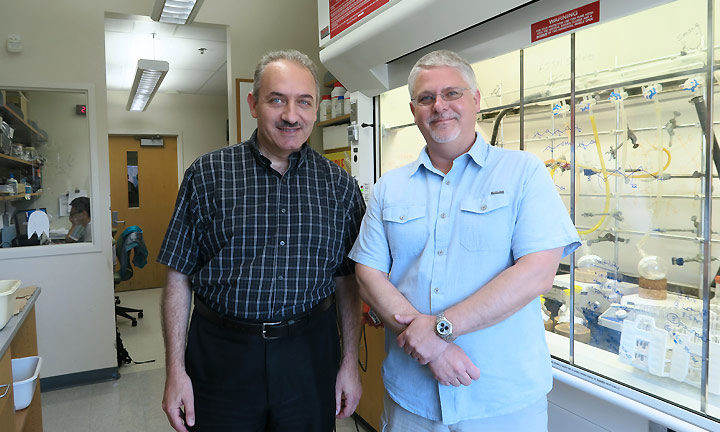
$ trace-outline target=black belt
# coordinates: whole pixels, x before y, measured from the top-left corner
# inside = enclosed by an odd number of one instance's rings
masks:
[[[305,327],[314,319],[334,305],[334,294],[327,297],[306,314],[282,321],[272,322],[256,322],[242,321],[224,316],[214,311],[205,304],[196,294],[195,299],[195,311],[201,316],[212,323],[221,327],[241,333],[246,334],[260,336],[264,339],[268,340],[277,339],[295,334]]]

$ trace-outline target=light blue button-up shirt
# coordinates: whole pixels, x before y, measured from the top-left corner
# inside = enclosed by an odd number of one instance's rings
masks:
[[[524,255],[564,246],[564,257],[580,245],[578,235],[543,163],[531,153],[491,147],[478,135],[469,152],[458,157],[447,175],[434,168],[424,148],[417,161],[387,173],[376,184],[357,240],[349,256],[357,262],[390,274],[390,281],[420,313],[434,315],[467,298]],[[451,424],[464,420],[502,415],[521,409],[544,396],[552,387],[551,362],[545,339],[539,297],[511,316],[494,326],[458,337],[455,343],[463,349],[481,372],[480,378],[469,386],[454,387],[440,385],[433,377],[427,366],[420,365],[396,345],[396,335],[386,330],[386,357],[382,370],[385,387],[392,398],[405,409],[429,419]]]

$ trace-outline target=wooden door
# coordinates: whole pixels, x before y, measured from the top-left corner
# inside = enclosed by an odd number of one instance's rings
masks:
[[[109,136],[109,145],[111,204],[111,210],[117,212],[117,219],[124,222],[117,225],[116,239],[126,227],[138,225],[143,231],[144,240],[148,249],[148,264],[142,269],[134,268],[134,274],[132,278],[117,285],[115,290],[122,291],[160,287],[165,285],[166,267],[155,262],[171,216],[173,211],[178,189],[177,162],[177,138],[173,136],[163,136],[164,146],[142,146],[137,138],[130,136]],[[135,178],[130,185],[129,174],[137,173],[137,188],[135,188]]]

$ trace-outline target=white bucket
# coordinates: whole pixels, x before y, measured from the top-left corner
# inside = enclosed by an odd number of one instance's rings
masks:
[[[14,313],[15,305],[15,293],[21,284],[20,280],[0,280],[0,330],[5,326]]]
[[[39,376],[42,360],[40,356],[32,356],[23,358],[11,359],[12,364],[13,386],[15,411],[27,408],[31,403],[36,385],[37,380]]]

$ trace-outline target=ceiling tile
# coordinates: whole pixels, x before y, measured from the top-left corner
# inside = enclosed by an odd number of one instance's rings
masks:
[[[226,26],[195,23],[185,26],[153,22],[147,17],[109,17],[105,19],[106,75],[108,89],[117,90],[129,90],[134,78],[138,59],[143,58],[162,60],[170,62],[170,70],[159,90],[163,92],[176,91],[203,94],[207,92],[217,93],[217,86],[209,83],[213,76],[227,61]],[[206,48],[205,54],[201,54],[198,48]],[[222,92],[227,92],[225,83]]]

